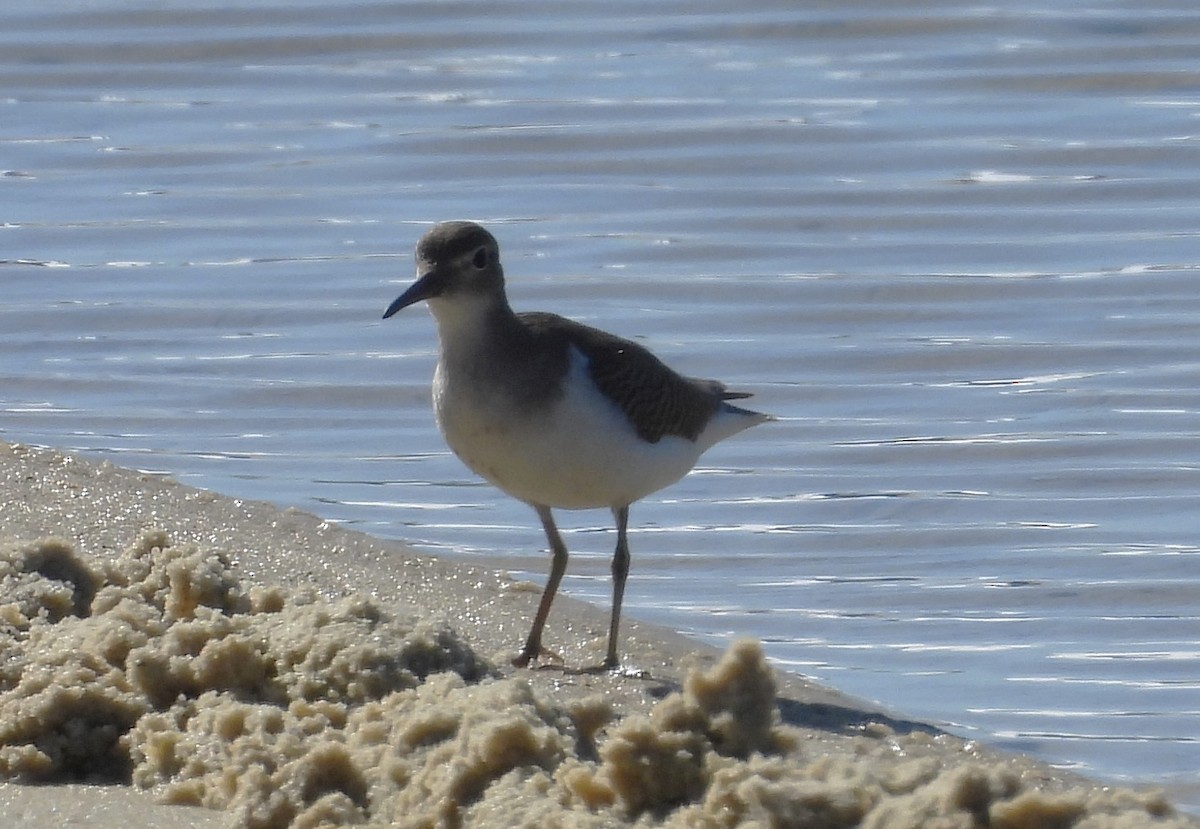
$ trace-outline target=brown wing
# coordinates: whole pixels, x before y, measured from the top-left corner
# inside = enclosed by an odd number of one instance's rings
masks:
[[[517,315],[537,335],[563,337],[586,356],[590,374],[599,389],[621,409],[642,439],[653,444],[668,434],[695,440],[724,400],[747,396],[729,392],[718,382],[687,378],[675,372],[642,346],[603,331],[551,314],[532,312]]]

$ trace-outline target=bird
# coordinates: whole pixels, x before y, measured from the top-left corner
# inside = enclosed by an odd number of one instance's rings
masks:
[[[550,571],[525,644],[512,662],[518,668],[558,655],[542,646],[543,632],[569,557],[551,510],[610,509],[618,535],[611,567],[613,585],[607,652],[600,669],[619,669],[618,630],[630,558],[627,532],[631,504],[683,478],[713,444],[775,417],[729,403],[752,395],[729,390],[721,382],[682,376],[635,342],[550,312],[514,312],[508,301],[498,242],[486,228],[469,221],[444,221],[431,227],[415,247],[417,279],[385,309],[384,320],[423,300],[434,318],[439,350],[431,388],[436,423],[450,450],[474,472],[505,493],[533,507],[540,520],[552,555]]]

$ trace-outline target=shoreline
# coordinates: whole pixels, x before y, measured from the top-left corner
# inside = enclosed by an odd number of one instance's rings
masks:
[[[740,642],[725,653],[631,618],[623,625],[627,669],[619,675],[574,670],[600,661],[607,629],[607,612],[564,595],[557,598],[548,633],[568,668],[516,669],[509,666],[539,597],[539,587],[481,567],[442,561],[295,510],[220,495],[88,458],[0,441],[0,544],[11,552],[55,536],[113,590],[172,551],[174,566],[192,574],[207,566],[226,593],[244,594],[243,604],[214,615],[168,608],[163,617],[195,626],[235,618],[260,640],[291,634],[264,634],[258,625],[294,611],[299,619],[316,606],[367,608],[346,614],[355,625],[379,618],[379,636],[395,627],[401,639],[422,626],[442,630],[451,650],[466,648],[484,669],[481,678],[464,668],[430,705],[460,704],[464,723],[480,703],[492,713],[508,706],[539,712],[528,727],[545,742],[528,759],[481,783],[479,790],[442,792],[427,825],[502,825],[516,813],[541,816],[553,800],[565,825],[632,825],[639,817],[706,825],[719,785],[729,785],[722,808],[738,802],[747,820],[770,813],[771,804],[821,803],[813,814],[840,815],[845,825],[918,825],[936,816],[971,814],[1010,826],[1037,826],[1054,816],[1064,827],[1086,818],[1090,826],[1200,826],[1200,822],[1174,812],[1160,795],[1112,787],[953,736],[792,675],[768,669],[756,644]],[[209,768],[186,782],[150,759],[134,767],[147,792],[121,786],[0,784],[0,812],[23,816],[25,826],[50,829],[74,809],[93,826],[118,828],[134,814],[152,826],[163,808],[165,825],[223,825],[232,813],[149,805],[166,791],[178,802],[217,803],[219,770]],[[429,766],[406,766],[395,791],[371,777],[362,796],[328,800],[321,811],[298,794],[304,808],[262,826],[303,825],[303,816],[357,814],[368,820],[384,820],[387,802],[413,804],[414,780],[438,767],[430,753]],[[629,782],[630,769],[674,745],[680,739],[696,762],[676,771],[689,780],[668,802],[648,793],[668,779],[660,767],[648,780]],[[354,702],[339,685],[343,707],[325,719],[351,718],[360,708],[419,698],[438,673]],[[767,708],[772,700],[779,714],[743,742],[723,743],[721,723],[741,723],[747,712]],[[149,718],[136,726],[150,741],[167,739],[168,724]],[[227,706],[220,687],[200,684],[189,697]],[[354,745],[362,734],[329,726],[323,742]],[[274,784],[269,782],[238,800],[246,816]],[[357,768],[361,759],[338,756],[321,773]],[[257,679],[238,689],[241,705],[261,689]],[[300,694],[275,707],[316,703]],[[196,733],[168,733],[172,741],[201,740]],[[195,723],[201,713],[189,708],[175,719]],[[0,686],[0,725],[5,701],[16,692]],[[340,645],[358,645],[357,636],[347,636]]]

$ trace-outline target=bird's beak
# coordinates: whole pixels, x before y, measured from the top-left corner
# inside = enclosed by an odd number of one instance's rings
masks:
[[[441,294],[444,286],[444,281],[437,270],[430,270],[420,275],[416,281],[403,293],[391,303],[383,315],[383,319],[389,318],[402,309],[418,302],[432,298]]]

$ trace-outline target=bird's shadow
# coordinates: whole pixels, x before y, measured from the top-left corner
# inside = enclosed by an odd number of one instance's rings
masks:
[[[783,722],[789,725],[838,733],[858,733],[871,724],[884,725],[897,734],[925,733],[935,737],[948,733],[926,723],[893,717],[882,713],[826,703],[806,702],[785,698],[778,698],[777,703]]]
[[[871,725],[883,725],[897,734],[925,733],[931,736],[945,735],[949,733],[927,723],[895,717],[881,712],[821,702],[806,702],[785,697],[777,697],[776,702],[783,724],[840,734],[858,734]],[[646,683],[646,692],[655,699],[662,699],[674,692],[682,691],[682,684],[678,680],[656,677],[647,671],[637,670],[623,674],[629,678],[640,679]],[[595,666],[580,668],[568,668],[558,665],[540,668],[558,670],[567,675],[595,675],[614,671],[603,666]]]
[[[820,702],[805,702],[785,697],[777,697],[776,702],[783,723],[795,727],[806,728],[841,734],[858,734],[871,725],[883,725],[900,735],[923,733],[933,736],[945,735],[949,733],[927,723],[895,717],[881,712]],[[644,676],[655,684],[647,689],[651,696],[660,699],[673,692],[683,690],[680,682]]]

